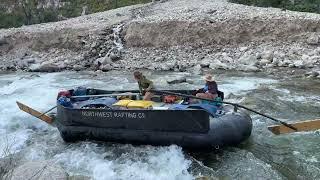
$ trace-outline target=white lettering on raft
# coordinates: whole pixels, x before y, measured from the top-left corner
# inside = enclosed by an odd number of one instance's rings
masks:
[[[103,112],[87,111],[83,111],[81,112],[82,116],[90,117],[94,117],[111,118],[124,118],[137,119],[141,119],[146,118],[146,117],[145,113],[126,112]]]

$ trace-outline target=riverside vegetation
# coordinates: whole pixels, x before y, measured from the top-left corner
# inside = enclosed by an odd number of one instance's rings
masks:
[[[8,0],[1,0],[0,11],[0,28],[21,27],[19,26],[26,25],[35,24],[49,22],[53,22],[66,19],[67,18],[75,17],[86,14],[90,14],[103,11],[130,5],[150,2],[151,0],[90,0],[14,0],[16,1]]]
[[[251,5],[263,7],[270,7],[281,8],[284,10],[289,10],[305,12],[320,13],[320,0],[230,0],[230,2],[238,3],[247,5]]]
[[[151,0],[102,0],[98,1],[94,0],[23,0],[10,1],[12,0],[1,0],[3,5],[0,5],[0,28],[7,28],[40,23],[51,22],[57,21],[86,14],[90,14],[130,5],[151,2]],[[263,7],[273,7],[296,11],[307,12],[320,13],[320,0],[229,0],[230,2]]]

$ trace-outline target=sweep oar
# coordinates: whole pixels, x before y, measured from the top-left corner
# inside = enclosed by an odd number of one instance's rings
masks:
[[[316,119],[314,120],[308,120],[296,122],[290,123],[290,125],[291,125],[298,129],[298,131],[312,131],[320,129],[320,119]],[[286,126],[280,125],[271,125],[273,126],[268,126],[268,130],[269,130],[273,133],[277,135],[282,134],[294,132],[296,132]]]
[[[39,115],[40,116],[36,118],[39,118],[44,115],[51,111],[57,107],[57,105],[53,107],[43,113]]]
[[[31,115],[35,117],[44,121],[49,124],[52,124],[53,120],[53,118],[45,114],[51,111],[57,107],[58,106],[55,106],[51,108],[43,113],[40,112],[20,102],[16,101],[16,102],[18,106],[22,111],[26,112]],[[69,98],[75,98],[92,97],[102,97],[119,96],[137,95],[140,95],[137,93],[120,93],[118,94],[108,94],[92,95],[76,96],[72,96]]]
[[[289,128],[295,131],[299,130],[298,129],[287,123],[283,121],[276,119],[272,117],[259,112],[244,106],[234,103],[222,101],[218,101],[204,98],[197,97],[192,95],[189,95],[178,93],[167,91],[155,90],[151,90],[151,92],[162,94],[174,95],[184,97],[196,99],[209,101],[213,102],[217,102],[227,104],[233,105],[235,108],[235,110],[239,107],[255,113],[268,118],[276,122],[280,123]]]
[[[56,106],[50,109],[44,113],[42,113],[24,104],[20,102],[16,101],[16,102],[18,106],[21,110],[26,112],[37,118],[42,119],[40,120],[44,121],[49,124],[52,124],[53,120],[53,118],[45,114],[48,112],[49,112],[55,108],[56,108]]]

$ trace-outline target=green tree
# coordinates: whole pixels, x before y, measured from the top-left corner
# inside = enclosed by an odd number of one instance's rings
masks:
[[[242,4],[258,6],[265,7],[273,7],[291,10],[295,11],[310,12],[316,13],[320,13],[320,0],[230,0],[230,2],[232,2]]]

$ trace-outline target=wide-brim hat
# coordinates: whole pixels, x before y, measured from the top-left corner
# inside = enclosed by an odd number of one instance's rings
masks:
[[[204,78],[205,81],[211,82],[215,81],[213,76],[211,75],[206,75]]]

